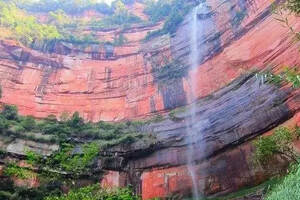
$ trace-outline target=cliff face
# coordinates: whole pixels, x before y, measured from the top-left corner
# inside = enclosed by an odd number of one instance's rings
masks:
[[[206,17],[198,19],[199,33],[198,48],[200,53],[197,74],[197,87],[196,95],[199,99],[196,111],[196,126],[203,137],[198,138],[191,144],[186,140],[187,133],[186,122],[190,117],[186,109],[158,123],[152,123],[144,128],[153,133],[159,142],[153,146],[147,146],[136,143],[126,147],[120,146],[103,153],[103,157],[111,160],[100,159],[98,165],[107,172],[102,181],[102,185],[115,186],[122,186],[126,183],[132,183],[144,199],[167,196],[174,193],[191,194],[192,183],[186,166],[188,145],[193,145],[195,150],[193,158],[200,189],[206,195],[232,192],[244,186],[255,185],[275,173],[274,169],[270,170],[252,166],[251,155],[252,147],[250,141],[253,137],[263,134],[284,123],[289,126],[300,125],[300,97],[299,90],[292,89],[286,85],[280,88],[263,83],[250,72],[254,70],[271,69],[276,72],[282,70],[284,66],[299,66],[299,44],[294,42],[287,28],[281,26],[271,13],[271,2],[264,0],[245,1],[241,0],[220,1],[210,0],[206,2],[212,11]],[[96,45],[81,47],[61,42],[36,47],[45,51],[24,48],[11,41],[0,41],[0,74],[3,91],[2,102],[17,105],[21,114],[45,117],[50,114],[60,115],[61,113],[78,111],[87,120],[97,121],[101,120],[114,121],[147,117],[159,113],[165,113],[174,108],[191,103],[190,74],[194,72],[186,68],[189,64],[189,14],[173,36],[165,35],[146,42],[141,42],[147,32],[158,29],[162,25],[133,27],[124,31],[128,43],[120,47],[114,47],[110,45]],[[165,59],[174,58],[178,64],[176,69],[169,68],[164,71]],[[120,30],[110,30],[103,32],[98,31],[99,36],[110,38]],[[289,15],[289,22],[296,30],[300,30],[300,21]],[[285,162],[279,162],[278,169],[285,167]]]
[[[189,30],[188,23],[190,17],[189,15],[173,37],[166,36],[150,41],[145,44],[141,41],[148,31],[157,29],[161,26],[131,28],[125,31],[124,36],[129,39],[126,45],[119,47],[115,47],[108,45],[94,45],[86,47],[77,47],[71,44],[63,43],[52,44],[45,47],[53,53],[43,53],[39,51],[21,47],[8,41],[1,41],[1,81],[4,91],[3,102],[17,105],[22,114],[40,117],[45,117],[50,114],[59,115],[64,112],[79,111],[85,119],[94,121],[103,120],[110,121],[145,117],[154,112],[160,112],[183,105],[189,96],[189,76],[184,76],[178,80],[158,81],[153,72],[153,68],[160,65],[165,58],[170,58],[170,51],[173,58],[179,59],[186,63],[189,50],[188,34]],[[297,45],[292,45],[287,29],[283,27],[271,15],[269,2],[265,1],[243,2],[228,1],[223,4],[213,1],[209,1],[207,6],[211,6],[212,14],[209,18],[198,20],[199,26],[199,34],[200,64],[198,72],[198,86],[197,97],[205,96],[227,84],[246,70],[259,69],[271,66],[275,68],[284,64],[293,66],[298,62]],[[104,38],[112,37],[120,30],[114,30],[106,32],[98,32],[99,37]],[[300,26],[296,19],[290,19],[291,26]]]
[[[3,102],[17,105],[21,113],[27,115],[33,115],[37,117],[45,117],[50,114],[54,114],[58,116],[64,112],[68,112],[72,113],[77,109],[86,119],[95,121],[104,120],[110,121],[136,117],[148,114],[152,111],[150,107],[150,99],[155,102],[161,102],[159,94],[156,94],[156,87],[152,82],[151,69],[145,67],[143,58],[143,54],[140,50],[141,46],[138,41],[144,38],[147,32],[156,27],[141,27],[129,31],[125,36],[129,38],[129,42],[126,46],[120,47],[114,47],[110,45],[96,45],[81,49],[70,44],[62,43],[54,44],[52,48],[53,53],[42,53],[38,51],[20,47],[10,42],[6,41],[1,41],[1,83],[3,87]],[[162,110],[164,106],[157,104],[156,108],[152,109]],[[114,35],[114,31],[101,34]],[[20,98],[16,98],[16,94],[20,95]]]

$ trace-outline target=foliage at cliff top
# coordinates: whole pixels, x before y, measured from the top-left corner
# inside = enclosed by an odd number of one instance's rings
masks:
[[[116,5],[116,4],[121,3],[125,5],[129,5],[133,3],[135,1],[133,0],[116,0],[112,1],[111,6],[106,3],[102,0],[5,0],[8,1],[12,1],[16,3],[20,8],[23,8],[29,11],[36,12],[46,12],[55,11],[59,9],[61,9],[66,13],[75,15],[76,14],[80,14],[87,10],[94,10],[98,12],[106,15],[110,15],[114,13]]]
[[[149,16],[149,21],[144,21],[132,13],[129,8],[136,1],[132,0],[114,0],[110,6],[101,1],[95,0],[0,0],[0,28],[7,28],[1,30],[3,37],[15,39],[30,47],[34,41],[42,42],[46,40],[61,40],[72,43],[88,44],[93,43],[95,44],[108,42],[96,36],[95,31],[114,28],[127,28],[134,24],[145,24],[154,23],[165,20],[163,28],[159,30],[149,33],[146,39],[149,39],[158,35],[175,32],[178,26],[193,5],[193,3],[182,0],[165,0],[157,1],[151,0],[139,1],[145,4],[145,8],[144,13]],[[82,18],[82,13],[88,10],[94,10],[101,14],[99,17],[93,17],[89,19]],[[40,22],[40,14],[44,16]]]
[[[62,37],[58,31],[55,26],[43,24],[40,24],[35,17],[27,15],[27,14],[19,9],[12,3],[8,3],[0,2],[0,26],[9,28],[13,34],[11,37],[20,41],[25,44],[29,44],[35,40],[44,40],[60,38]]]
[[[44,199],[47,200],[105,200],[137,200],[141,199],[137,196],[135,196],[131,190],[127,188],[119,189],[110,189],[105,190],[100,188],[99,185],[95,184],[97,185],[93,185],[85,187],[70,191],[69,193],[61,196],[50,196]]]
[[[44,0],[38,1],[25,0],[21,1],[11,0],[0,0],[0,27],[2,27],[2,32],[6,32],[5,28],[10,31],[6,34],[3,34],[2,37],[14,39],[28,46],[32,46],[32,43],[37,41],[39,42],[55,40],[62,40],[67,42],[88,44],[91,43],[103,43],[107,42],[95,37],[95,33],[92,31],[97,29],[114,28],[121,26],[129,26],[134,23],[139,23],[143,21],[140,18],[129,12],[124,3],[130,3],[130,1],[124,1],[118,0],[114,1],[111,7],[104,3],[99,3],[96,1],[83,1],[79,0],[69,1]],[[82,19],[82,17],[70,15],[75,13],[83,8],[90,9],[97,9],[99,6],[105,10],[106,8],[111,10],[104,15],[100,20],[90,20]],[[42,12],[45,11],[46,21],[41,22],[37,12]],[[82,33],[89,29],[93,29],[89,33]]]
[[[146,7],[144,11],[149,17],[152,22],[156,22],[160,21],[164,19],[165,21],[162,29],[160,29],[156,31],[148,32],[148,33],[145,39],[146,41],[151,39],[157,36],[169,33],[175,33],[179,25],[184,19],[184,17],[190,10],[196,4],[183,0],[164,0],[158,1],[150,0],[146,0],[145,3],[146,3]]]

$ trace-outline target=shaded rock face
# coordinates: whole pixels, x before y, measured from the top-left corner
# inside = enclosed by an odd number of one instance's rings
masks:
[[[189,133],[184,120],[189,120],[189,107],[160,122],[151,124],[145,127],[146,132],[152,133],[159,142],[153,146],[141,145],[137,142],[130,146],[116,147],[104,153],[111,156],[110,162],[99,162],[99,167],[110,170],[121,171],[127,171],[129,175],[128,181],[134,184],[145,200],[159,196],[162,197],[174,194],[191,195],[192,182],[186,165],[189,151],[187,145],[193,145],[194,151],[192,157],[196,173],[199,190],[206,195],[218,194],[219,195],[235,191],[242,187],[256,185],[271,176],[278,173],[286,167],[288,163],[281,160],[275,162],[271,168],[264,168],[253,164],[251,139],[270,130],[286,121],[290,121],[294,125],[297,121],[294,115],[299,109],[299,93],[289,88],[281,89],[271,85],[263,83],[253,74],[243,76],[224,88],[214,93],[209,97],[198,100],[195,118],[197,122],[193,126],[198,132],[193,135],[191,144],[185,139]],[[288,106],[291,101],[298,101],[298,106],[293,107]]]
[[[197,90],[195,96],[199,97],[196,109],[196,122],[192,127],[198,131],[192,136],[192,144],[186,140],[187,133],[186,121],[192,117],[188,113],[189,106],[167,116],[163,121],[143,126],[145,132],[153,135],[157,140],[157,144],[146,144],[140,141],[130,145],[118,146],[101,153],[98,163],[98,168],[106,172],[101,182],[104,187],[132,184],[137,192],[145,199],[156,197],[163,197],[174,194],[185,196],[191,194],[192,182],[186,165],[188,145],[193,145],[194,151],[193,160],[200,192],[206,195],[219,195],[237,190],[243,187],[257,184],[286,167],[286,162],[280,160],[269,169],[253,165],[251,139],[267,132],[287,121],[293,125],[300,124],[300,92],[285,86],[279,88],[272,85],[265,84],[253,74],[241,75],[249,71],[266,69],[281,70],[284,65],[296,66],[299,62],[299,43],[292,43],[287,29],[281,26],[271,15],[269,1],[265,0],[246,1],[242,0],[219,1],[209,0],[197,11],[199,31],[198,35],[199,63],[197,71]],[[9,41],[0,41],[0,79],[3,90],[2,102],[17,105],[21,114],[45,117],[50,114],[60,115],[61,113],[78,111],[87,120],[96,121],[100,120],[113,121],[141,118],[168,111],[191,102],[190,79],[191,70],[187,70],[189,63],[189,23],[191,16],[187,15],[175,34],[163,36],[144,43],[141,41],[149,31],[158,29],[162,25],[136,27],[124,31],[124,35],[129,41],[126,45],[115,47],[108,45],[92,45],[84,47],[62,42],[47,44],[34,43],[32,50]],[[46,155],[59,147],[16,140],[9,145],[0,143],[11,153],[22,154],[22,148],[32,146]],[[167,65],[165,61],[171,59],[178,61],[178,68],[162,69]],[[289,16],[289,22],[296,30],[300,30],[300,23],[295,17]],[[108,38],[119,30],[108,30],[97,34]],[[165,74],[177,74],[171,78]]]

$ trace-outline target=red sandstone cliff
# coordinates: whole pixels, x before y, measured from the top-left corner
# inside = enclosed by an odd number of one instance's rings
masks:
[[[170,49],[174,58],[185,56],[187,52],[188,39],[187,35],[188,29],[185,21],[179,29],[175,36],[152,40],[145,44],[141,41],[148,31],[155,30],[160,26],[148,27],[139,27],[126,30],[125,35],[129,41],[126,45],[114,49],[112,55],[106,55],[105,47],[90,47],[83,50],[79,50],[69,44],[58,44],[54,53],[43,53],[16,45],[8,41],[2,41],[0,54],[1,62],[1,82],[4,92],[2,102],[18,105],[21,114],[32,115],[38,117],[45,117],[50,114],[59,115],[63,112],[71,112],[78,111],[87,119],[95,121],[102,120],[118,120],[144,117],[152,113],[162,111],[182,105],[183,99],[189,96],[188,77],[184,77],[176,86],[176,92],[167,84],[162,86],[156,83],[151,72],[151,59],[164,55],[168,56]],[[244,2],[238,5],[233,1],[220,5],[214,1],[208,1],[215,13],[213,17],[206,21],[200,34],[204,41],[198,45],[201,49],[202,63],[198,71],[198,96],[205,96],[222,87],[244,72],[253,69],[260,69],[271,66],[278,69],[283,65],[293,66],[299,62],[298,46],[293,44],[287,28],[281,26],[279,22],[274,19],[270,12],[270,1],[262,1]],[[100,36],[111,37],[119,30],[113,30],[109,32],[98,32]],[[296,18],[290,17],[290,24],[297,29],[300,25]],[[244,12],[244,17],[235,23],[238,12]],[[166,97],[171,95],[170,100]]]
[[[197,95],[200,99],[197,110],[197,119],[205,138],[194,143],[195,149],[194,162],[201,188],[206,194],[227,193],[262,181],[273,173],[260,168],[252,168],[251,163],[251,145],[249,141],[255,136],[266,133],[284,122],[291,126],[300,123],[299,107],[299,90],[293,90],[285,86],[278,88],[271,85],[260,85],[253,75],[250,75],[234,80],[249,71],[269,68],[278,73],[285,65],[294,66],[299,65],[299,44],[293,42],[288,29],[275,20],[271,12],[271,2],[266,0],[242,1],[233,0],[223,3],[213,0],[208,0],[208,5],[212,7],[213,16],[200,22],[199,37],[200,61],[197,73]],[[162,25],[136,27],[125,31],[125,36],[130,40],[127,44],[111,50],[112,46],[90,46],[83,49],[67,43],[54,44],[53,53],[45,53],[20,46],[11,41],[0,41],[0,74],[3,91],[2,102],[17,105],[21,114],[45,117],[50,114],[59,115],[63,112],[79,111],[85,119],[95,121],[102,120],[113,121],[150,116],[158,112],[164,112],[190,102],[189,73],[181,78],[161,80],[165,78],[156,73],[153,69],[161,64],[165,58],[173,57],[188,65],[189,41],[188,15],[175,34],[171,36],[165,35],[145,43],[141,41],[149,31],[158,29]],[[129,147],[119,147],[108,153],[121,155],[113,162],[118,162],[122,157],[123,163],[98,164],[105,170],[113,170],[104,178],[103,185],[122,185],[126,180],[136,186],[136,190],[141,193],[144,199],[178,193],[189,194],[191,189],[191,181],[185,165],[187,148],[185,123],[182,119],[190,117],[184,112],[176,115],[178,121],[169,118],[148,128],[155,133],[160,142],[156,147],[140,146],[136,144]],[[289,15],[289,22],[296,30],[300,30],[300,21],[295,17]],[[102,37],[111,38],[119,29],[106,32],[97,32]],[[200,147],[204,142],[207,146],[204,150]]]

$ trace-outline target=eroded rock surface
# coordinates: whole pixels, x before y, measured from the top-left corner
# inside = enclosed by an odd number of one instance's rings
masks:
[[[79,111],[85,119],[95,121],[101,120],[112,121],[137,118],[142,118],[180,106],[190,101],[189,74],[184,72],[184,68],[176,70],[180,77],[161,77],[158,73],[153,73],[153,69],[163,67],[163,61],[172,57],[181,61],[184,65],[188,67],[189,39],[189,25],[190,15],[187,15],[186,19],[180,26],[176,34],[171,36],[165,35],[145,43],[142,41],[148,32],[159,28],[163,25],[133,27],[123,32],[129,42],[119,48],[107,45],[93,45],[82,47],[62,42],[54,42],[50,44],[35,44],[37,50],[20,47],[16,44],[8,41],[1,41],[0,62],[0,75],[3,88],[3,103],[16,104],[22,114],[43,117],[52,114],[59,116],[64,112]],[[210,0],[205,4],[212,11],[207,17],[198,19],[199,33],[198,47],[199,51],[199,67],[197,73],[197,97],[203,97],[224,86],[246,71],[253,69],[273,68],[278,70],[283,64],[294,66],[299,62],[298,49],[298,44],[293,44],[288,29],[284,28],[270,13],[270,1],[227,1],[221,2]],[[101,38],[109,38],[119,31],[114,29],[96,33]],[[290,24],[297,30],[300,25],[296,18],[289,16]],[[159,81],[156,77],[164,78],[164,81]]]
[[[163,113],[165,119],[160,122],[152,123],[143,127],[145,133],[152,134],[157,142],[153,144],[141,140],[130,145],[117,146],[101,153],[98,163],[98,168],[106,172],[102,182],[102,186],[122,186],[130,183],[134,185],[136,192],[142,194],[143,198],[164,197],[172,194],[191,195],[192,182],[186,165],[188,144],[194,147],[193,157],[199,188],[205,195],[222,194],[238,190],[243,187],[257,184],[286,167],[286,161],[279,162],[270,169],[266,169],[259,166],[253,166],[251,139],[269,131],[285,122],[293,125],[300,124],[300,92],[285,85],[280,88],[270,84],[265,84],[250,71],[268,69],[278,72],[286,65],[295,66],[299,64],[299,44],[293,42],[288,29],[282,26],[271,14],[271,2],[266,0],[245,1],[241,0],[220,1],[210,0],[205,3],[206,9],[198,12],[199,37],[198,46],[200,54],[199,65],[197,69],[197,90],[195,95],[199,98],[196,108],[196,122],[192,127],[197,130],[192,140],[187,140],[187,121],[190,120],[189,106],[167,115],[169,110],[191,103],[190,76],[193,72],[188,70],[189,62],[189,27],[190,15],[187,15],[175,34],[162,36],[147,42],[142,42],[148,31],[157,30],[162,24],[134,27],[123,32],[129,41],[121,47],[114,47],[110,45],[94,45],[82,47],[62,42],[56,42],[49,44],[34,44],[35,50],[23,47],[12,41],[0,41],[0,82],[3,88],[2,102],[17,105],[21,114],[45,117],[50,114],[60,115],[61,113],[78,111],[86,120],[97,121],[115,121],[148,117],[158,113]],[[46,155],[58,146],[49,146],[16,139],[7,143],[0,143],[1,146],[11,153],[21,154],[27,146],[38,149]],[[165,60],[171,58],[178,61],[178,67],[169,71],[162,70]],[[99,37],[111,38],[118,30],[113,29],[98,32]],[[289,22],[296,30],[300,30],[300,21],[289,15]],[[168,74],[176,73],[175,78]]]
[[[196,118],[197,123],[192,125],[196,131],[191,140],[187,140],[187,124],[184,120],[189,120],[188,107],[174,114],[161,122],[148,125],[145,129],[156,137],[159,142],[151,146],[141,146],[139,141],[130,146],[118,147],[104,153],[112,157],[108,165],[102,165],[103,169],[116,170],[124,170],[129,171],[132,179],[136,179],[134,172],[141,174],[141,180],[142,194],[145,199],[161,196],[165,196],[178,193],[187,195],[191,193],[192,183],[186,165],[189,155],[194,161],[200,189],[204,194],[209,195],[217,193],[221,194],[235,191],[240,188],[257,184],[286,167],[287,162],[278,162],[271,168],[267,169],[254,165],[252,155],[253,149],[250,140],[256,136],[262,134],[288,120],[295,124],[297,120],[292,116],[299,110],[299,106],[292,109],[288,106],[288,102],[295,100],[299,102],[299,94],[289,88],[281,89],[273,85],[263,83],[253,73],[242,77],[208,97],[200,100],[197,104]],[[193,145],[194,150],[192,155],[189,154],[188,145]],[[106,162],[99,162],[100,166]]]

